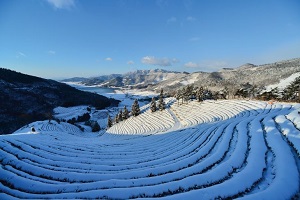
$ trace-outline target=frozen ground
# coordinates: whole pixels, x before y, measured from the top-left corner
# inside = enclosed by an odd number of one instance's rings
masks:
[[[234,100],[195,102],[178,106],[174,99],[166,99],[168,106],[166,110],[151,113],[147,104],[142,107],[142,114],[117,124],[104,133],[98,134],[80,131],[77,127],[66,123],[35,122],[11,135],[0,136],[0,159],[1,163],[0,190],[0,199],[41,199],[45,198],[58,199],[64,198],[71,199],[92,199],[99,198],[118,199],[141,198],[196,199],[234,198],[257,199],[299,199],[300,135],[299,129],[300,116],[298,112],[300,104],[282,104],[278,103],[270,104],[258,101],[234,101]],[[33,134],[29,128],[33,126],[37,129]]]

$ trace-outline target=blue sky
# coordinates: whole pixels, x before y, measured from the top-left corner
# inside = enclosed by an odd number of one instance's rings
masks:
[[[300,0],[167,0],[73,0],[0,0],[0,67],[8,68],[25,73],[48,78],[56,78],[80,76],[87,77],[115,73],[123,73],[139,69],[149,69],[162,68],[168,70],[195,72],[196,71],[216,71],[224,67],[237,67],[245,63],[262,64],[292,58],[300,57]]]

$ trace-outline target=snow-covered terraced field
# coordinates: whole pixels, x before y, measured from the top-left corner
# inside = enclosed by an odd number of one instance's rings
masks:
[[[108,133],[121,134],[146,134],[162,132],[172,128],[175,124],[175,122],[168,110],[163,110],[165,111],[151,113],[150,109],[144,113],[136,117],[130,117],[130,118],[112,126],[108,131]]]
[[[33,124],[38,129],[37,134],[32,134],[29,128],[19,129],[18,134],[0,136],[0,159],[1,163],[0,180],[0,199],[41,199],[45,198],[58,199],[64,198],[75,199],[94,199],[99,198],[118,199],[141,198],[200,199],[233,198],[258,199],[298,199],[300,184],[300,165],[299,148],[300,132],[297,124],[300,120],[298,112],[299,105],[279,104],[269,104],[257,101],[231,101],[206,101],[202,103],[194,102],[184,105],[178,106],[174,103],[164,111],[151,113],[146,106],[142,108],[142,114],[136,117],[132,117],[115,125],[103,134],[81,133],[64,123],[49,125],[47,121]]]

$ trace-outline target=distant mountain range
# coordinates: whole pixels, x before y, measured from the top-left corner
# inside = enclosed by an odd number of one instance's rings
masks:
[[[96,85],[104,87],[137,87],[142,88],[147,87],[150,85],[154,85],[166,80],[171,79],[182,73],[173,71],[169,71],[161,69],[156,69],[154,70],[138,70],[133,72],[129,72],[124,74],[115,74],[99,76],[98,77],[86,78],[79,77],[67,79],[62,80],[62,82],[78,82],[85,85],[90,86]]]
[[[160,69],[150,70],[139,70],[123,74],[115,74],[90,78],[75,78],[62,80],[65,82],[79,82],[82,84],[91,86],[96,85],[104,87],[121,87],[142,88],[146,88],[150,90],[158,90],[162,88],[169,90],[182,87],[188,84],[195,84],[196,86],[200,86],[208,87],[213,90],[218,90],[226,87],[234,89],[238,88],[242,85],[248,83],[261,87],[279,83],[279,81],[288,77],[295,73],[300,72],[300,58],[295,58],[297,59],[286,60],[268,64],[260,65],[256,65],[248,63],[237,68],[224,68],[217,72],[196,72],[192,73],[169,71]]]
[[[109,99],[103,96],[92,93],[80,91],[66,84],[51,80],[41,78],[20,73],[6,69],[0,68],[0,134],[8,134],[29,123],[40,120],[44,120],[51,116],[53,108],[61,106],[91,105],[102,109],[108,106],[117,105],[119,101],[113,99]]]

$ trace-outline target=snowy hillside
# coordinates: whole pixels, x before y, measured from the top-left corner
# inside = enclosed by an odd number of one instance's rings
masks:
[[[278,88],[279,91],[282,91],[289,85],[298,77],[300,77],[300,72],[296,72],[298,73],[295,73],[284,79],[282,79],[278,82],[280,83],[269,85],[266,87],[266,91],[271,91],[273,89]]]
[[[57,199],[65,198],[70,199],[107,199],[152,198],[161,197],[167,199],[214,199],[227,198],[264,199],[299,199],[300,148],[299,115],[300,104],[270,104],[258,101],[239,101],[235,100],[192,102],[180,106],[172,99],[168,99],[169,106],[166,110],[150,113],[148,104],[141,108],[142,113],[136,117],[132,117],[115,125],[103,134],[82,132],[76,127],[69,124],[44,121],[34,123],[19,130],[16,134],[0,136],[1,161],[0,192],[0,199],[12,199],[17,198],[42,199],[46,198]],[[36,132],[31,131],[31,126],[35,126]]]

